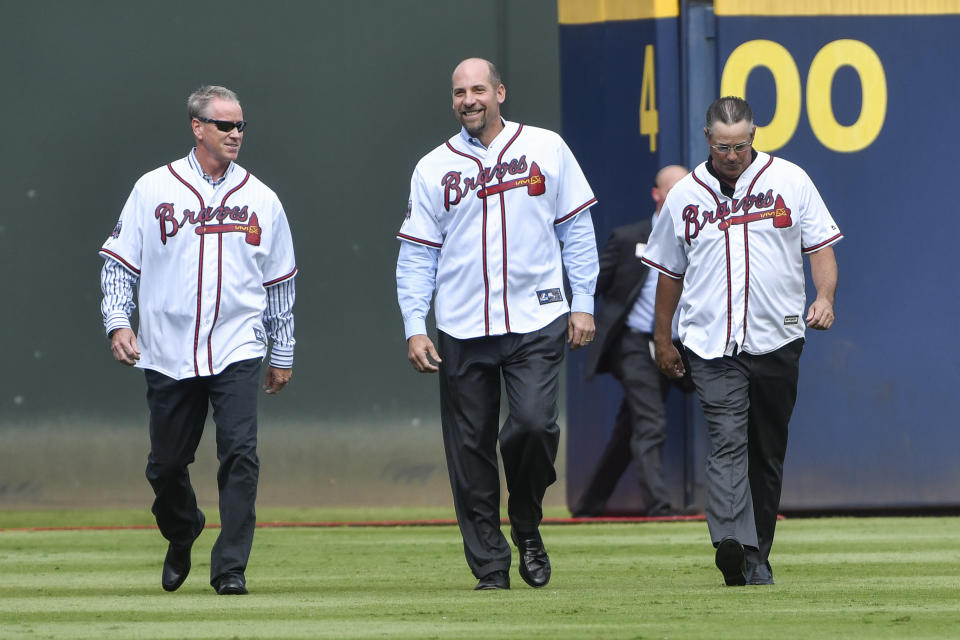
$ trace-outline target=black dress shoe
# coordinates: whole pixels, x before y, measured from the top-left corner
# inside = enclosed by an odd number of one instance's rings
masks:
[[[186,545],[170,543],[164,561],[161,580],[163,589],[169,592],[177,590],[183,583],[189,574],[191,567],[191,549],[193,543],[202,531],[205,524],[205,517],[201,512],[199,529],[193,541]]]
[[[162,585],[163,589],[169,592],[175,591],[183,584],[189,573],[191,566],[191,545],[183,546],[170,543],[165,558],[162,571]]]
[[[537,588],[545,586],[549,582],[551,575],[551,567],[548,555],[545,550],[541,536],[537,531],[532,534],[521,534],[511,527],[511,537],[519,552],[519,572],[523,580],[532,587]]]
[[[745,571],[745,551],[741,543],[732,537],[724,537],[717,546],[715,557],[715,564],[722,573],[727,586],[742,586],[746,584]]]
[[[509,576],[507,572],[503,570],[496,570],[482,577],[473,590],[485,590],[510,589]]]
[[[242,575],[236,574],[227,574],[220,578],[217,584],[216,589],[218,595],[243,595],[248,593],[245,584],[245,579]]]

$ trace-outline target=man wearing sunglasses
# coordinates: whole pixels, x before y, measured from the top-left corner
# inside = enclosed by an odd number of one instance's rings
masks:
[[[245,571],[253,540],[259,465],[257,453],[257,396],[261,363],[272,341],[271,360],[266,372],[264,390],[275,395],[290,381],[294,348],[293,327],[294,278],[297,272],[290,229],[282,206],[274,192],[235,162],[247,127],[237,95],[222,86],[203,86],[189,97],[187,106],[195,147],[184,157],[148,173],[137,181],[110,236],[99,251],[105,260],[101,275],[103,320],[116,361],[146,370],[150,447],[146,475],[156,494],[152,509],[161,533],[169,542],[160,580],[166,591],[178,590],[191,569],[191,547],[204,528],[205,517],[198,507],[187,469],[199,444],[209,404],[213,409],[217,441],[220,532],[211,552],[211,585],[221,595],[247,594]],[[130,322],[136,286],[140,310],[138,333],[134,335]]]
[[[680,353],[671,342],[670,321],[679,303],[679,334],[688,356],[693,380],[703,408],[712,445],[707,464],[706,517],[715,552],[715,562],[728,586],[774,584],[769,561],[780,498],[788,425],[796,400],[800,358],[806,327],[823,331],[834,325],[834,297],[839,273],[832,246],[843,237],[811,180],[802,168],[752,148],[755,130],[751,107],[740,97],[723,97],[708,107],[705,131],[710,157],[670,190],[642,261],[660,272],[656,296],[654,340],[657,364],[668,377],[679,378],[685,370]],[[806,310],[803,256],[808,256],[817,297]]]

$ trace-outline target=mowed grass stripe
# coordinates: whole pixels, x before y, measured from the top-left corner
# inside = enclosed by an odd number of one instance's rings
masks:
[[[546,589],[532,590],[518,578],[515,557],[510,592],[473,592],[474,580],[464,562],[457,528],[258,529],[248,575],[251,596],[231,598],[217,597],[209,586],[209,553],[218,531],[205,531],[195,547],[193,572],[181,590],[170,595],[159,588],[159,571],[166,545],[156,531],[0,532],[0,638],[376,638],[744,638],[805,638],[815,635],[850,638],[955,638],[960,627],[960,519],[942,518],[783,520],[772,560],[777,586],[726,589],[714,564],[705,523],[666,523],[545,526],[542,531],[553,561],[554,578]]]

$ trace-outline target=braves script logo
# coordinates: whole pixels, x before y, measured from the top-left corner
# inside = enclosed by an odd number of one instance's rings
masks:
[[[682,218],[686,224],[685,237],[688,246],[706,225],[716,223],[719,230],[724,231],[733,225],[746,224],[760,220],[772,219],[774,228],[786,228],[792,225],[791,211],[779,194],[774,198],[771,189],[764,194],[749,195],[742,199],[734,199],[732,209],[727,202],[723,202],[716,211],[700,211],[698,205],[688,204],[682,212]],[[769,208],[765,210],[749,212],[755,208]],[[743,215],[732,215],[741,211]]]
[[[463,178],[461,172],[451,171],[444,175],[440,182],[444,189],[444,202],[445,210],[449,211],[450,207],[459,203],[464,196],[476,189],[478,198],[485,198],[513,188],[526,187],[529,195],[542,195],[545,191],[545,179],[535,162],[531,165],[529,176],[505,182],[501,182],[506,175],[517,175],[527,171],[528,167],[525,154],[518,159],[502,162],[482,170],[474,177]],[[499,182],[494,184],[495,179]]]
[[[173,203],[162,203],[155,209],[155,218],[159,221],[161,242],[165,245],[168,238],[175,236],[181,228],[188,224],[196,225],[195,232],[199,235],[215,233],[241,232],[246,234],[245,241],[249,244],[256,246],[260,244],[260,238],[262,229],[258,224],[257,216],[254,212],[248,215],[247,206],[240,207],[236,206],[232,207],[221,206],[216,208],[208,207],[196,212],[185,208],[178,220]],[[227,219],[239,222],[232,224],[223,224]],[[205,224],[214,221],[221,223],[214,225]]]

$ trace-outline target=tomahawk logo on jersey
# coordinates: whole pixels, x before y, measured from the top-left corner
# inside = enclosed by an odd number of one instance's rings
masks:
[[[505,121],[505,127],[487,149],[470,144],[459,133],[421,159],[413,174],[408,212],[397,237],[440,250],[436,281],[437,292],[435,314],[439,330],[460,339],[514,332],[525,333],[542,328],[570,309],[563,297],[563,268],[554,228],[590,207],[596,200],[576,160],[562,139],[551,131]],[[551,242],[531,242],[530,238],[552,238]]]
[[[723,195],[719,182],[703,163],[670,190],[641,261],[670,277],[684,280],[679,319],[680,338],[686,346],[703,358],[714,358],[731,353],[736,346],[752,354],[768,353],[804,335],[805,324],[790,319],[803,318],[806,299],[802,256],[839,242],[842,236],[813,183],[802,169],[787,161],[760,153],[738,179],[732,198]]]
[[[177,379],[199,375],[214,375],[234,361],[265,356],[262,315],[266,302],[266,287],[293,277],[297,271],[289,226],[280,201],[271,189],[235,163],[225,182],[215,187],[203,180],[184,158],[148,173],[138,180],[124,207],[116,228],[100,249],[101,256],[115,260],[140,277],[139,304],[141,308],[138,340],[142,355],[137,367],[152,369]]]

